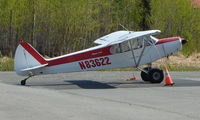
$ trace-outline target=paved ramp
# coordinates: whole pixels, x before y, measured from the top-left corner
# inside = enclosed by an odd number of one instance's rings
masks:
[[[79,73],[61,74],[40,76],[31,78],[27,82],[27,86],[23,86],[19,85],[20,81],[24,77],[19,77],[13,72],[0,72],[0,92],[1,96],[0,101],[0,118],[3,120],[33,120],[37,119],[46,120],[88,120],[128,120],[133,119],[142,120],[146,119],[151,120],[157,119],[162,120],[176,119],[177,120],[186,120],[190,119],[199,120],[200,116],[199,112],[200,106],[200,72],[170,72],[171,77],[176,84],[172,87],[164,87],[164,82],[160,84],[151,84],[147,82],[143,82],[140,78],[140,73],[136,71],[136,76],[140,79],[136,81],[125,81],[127,78],[132,76],[132,72],[89,72]]]

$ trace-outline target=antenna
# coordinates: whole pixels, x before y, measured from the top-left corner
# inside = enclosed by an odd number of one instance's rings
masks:
[[[120,24],[121,27],[127,31],[129,31],[129,33],[131,33],[124,25]]]

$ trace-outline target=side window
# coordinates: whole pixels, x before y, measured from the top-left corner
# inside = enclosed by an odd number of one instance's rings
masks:
[[[143,37],[142,39],[137,39],[137,48],[142,48],[143,46],[143,39],[142,41]]]
[[[121,53],[125,52],[130,51],[130,50],[129,46],[128,41],[123,42],[118,44],[112,45],[112,48],[111,46],[110,51],[112,54]],[[133,50],[137,49],[142,48],[144,43],[143,44],[144,40],[142,40],[146,38],[143,37],[142,38],[138,38],[131,40],[130,41],[131,47],[132,45]]]
[[[112,45],[111,49],[110,47],[110,52],[113,54],[121,53],[125,52],[130,51],[130,49],[127,41],[125,42],[123,42],[118,44]]]
[[[110,47],[110,52],[113,54],[120,53],[120,45],[118,44],[114,44],[116,45],[112,45],[111,49]]]
[[[135,49],[142,48],[143,46],[143,42],[142,38],[136,38],[138,39],[134,39],[130,41],[131,43],[132,48]]]
[[[124,41],[126,42],[123,42],[120,44],[121,48],[121,52],[126,52],[130,50],[128,43],[128,41]]]

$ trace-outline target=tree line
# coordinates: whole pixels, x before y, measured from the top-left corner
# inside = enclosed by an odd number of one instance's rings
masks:
[[[50,56],[51,57],[61,55],[65,53],[68,53],[94,46],[93,41],[102,36],[115,31],[123,29],[120,24],[133,31],[155,29],[159,29],[163,32],[158,37],[163,37],[180,36],[189,40],[189,43],[184,48],[183,53],[190,54],[193,52],[200,52],[200,46],[200,8],[194,8],[190,0],[118,0],[0,0],[0,50],[2,54],[13,57],[15,50],[21,39],[28,42],[34,46],[41,54]]]

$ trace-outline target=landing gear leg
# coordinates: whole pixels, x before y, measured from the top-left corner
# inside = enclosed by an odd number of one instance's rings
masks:
[[[29,76],[23,80],[21,80],[21,85],[24,85],[22,86],[26,85],[26,80],[27,80],[31,77],[33,76]]]
[[[148,66],[148,67],[143,68],[143,71],[141,71],[141,77],[143,81],[150,81],[151,77],[150,78],[149,72],[152,68]]]
[[[149,63],[147,67],[143,68],[143,70],[141,72],[141,76],[142,80],[146,81],[150,81],[151,78],[150,77],[149,72],[152,68],[152,63]]]
[[[149,63],[148,66],[149,70],[148,68],[149,71],[152,67],[152,63]]]

